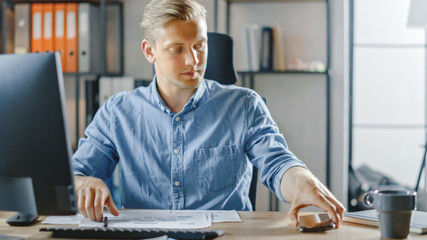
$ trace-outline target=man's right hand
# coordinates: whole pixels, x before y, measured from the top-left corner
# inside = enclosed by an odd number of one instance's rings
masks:
[[[80,213],[85,217],[95,221],[103,221],[103,216],[104,206],[106,206],[113,215],[118,216],[119,212],[115,204],[113,199],[107,186],[101,179],[93,177],[87,176],[74,176],[74,181],[75,189],[77,196],[78,208]]]

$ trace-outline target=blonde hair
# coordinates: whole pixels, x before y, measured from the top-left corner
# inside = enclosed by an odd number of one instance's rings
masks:
[[[155,35],[155,31],[163,27],[164,25],[173,20],[183,20],[188,22],[198,17],[202,17],[206,24],[206,9],[199,3],[195,0],[152,0],[145,8],[144,12],[141,18],[140,25],[144,33],[146,39],[154,44],[156,40]]]

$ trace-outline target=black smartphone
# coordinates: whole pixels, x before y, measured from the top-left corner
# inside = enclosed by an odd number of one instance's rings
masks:
[[[320,232],[333,229],[335,228],[335,225],[330,217],[328,213],[317,213],[313,214],[305,215],[300,215],[298,219],[299,230],[302,232]]]

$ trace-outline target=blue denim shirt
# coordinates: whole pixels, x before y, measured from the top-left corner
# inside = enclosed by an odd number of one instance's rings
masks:
[[[205,79],[180,113],[172,113],[159,95],[155,80],[147,87],[141,87],[129,92],[120,93],[110,98],[98,111],[94,119],[85,132],[87,138],[80,139],[78,149],[72,159],[73,173],[93,176],[105,179],[110,176],[119,162],[121,166],[122,202],[124,208],[165,209],[192,209],[253,210],[248,195],[252,173],[252,162],[260,171],[260,181],[284,201],[279,187],[284,171],[294,166],[306,167],[288,149],[285,141],[261,97],[252,90],[235,86],[222,85],[214,81]]]

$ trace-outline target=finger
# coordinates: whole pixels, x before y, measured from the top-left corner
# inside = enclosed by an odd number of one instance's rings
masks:
[[[338,210],[340,218],[341,222],[342,221],[345,213],[346,213],[347,209],[341,204],[341,208],[339,208],[339,212]]]
[[[326,197],[322,196],[321,195],[320,199],[316,205],[318,207],[324,210],[329,214],[336,226],[336,228],[338,228],[340,223],[340,218],[336,210],[335,205],[332,204]]]
[[[297,226],[298,226],[297,217],[298,212],[294,211],[290,211],[289,210],[288,215],[291,221],[292,225]]]
[[[80,214],[86,218],[88,218],[88,216],[86,212],[85,205],[84,206],[85,200],[84,195],[80,194],[76,195],[78,196],[78,209]]]
[[[331,200],[330,200],[333,205],[334,205],[336,213],[337,213],[337,217],[339,218],[339,224],[342,221],[343,217],[344,214],[346,210],[344,206],[337,200],[334,198]]]
[[[342,215],[346,210],[343,204],[338,200],[336,198],[328,188],[325,188],[327,187],[323,185],[323,190],[326,192],[324,193],[326,197],[326,198],[336,207],[338,214],[339,212],[342,219]]]
[[[103,211],[105,199],[106,197],[102,189],[103,188],[97,187],[95,191],[94,206],[94,210],[96,221],[102,221],[103,219]]]
[[[95,221],[96,219],[94,211],[94,206],[93,208],[94,202],[94,196],[93,198],[94,193],[90,190],[92,189],[86,189],[85,192],[86,199],[85,200],[85,210],[87,214],[87,215],[90,219]]]
[[[295,226],[298,226],[298,214],[300,210],[301,209],[305,207],[307,205],[300,204],[296,201],[294,200],[288,213],[288,215],[290,219]]]
[[[342,221],[344,213],[346,210],[345,208],[340,201],[339,201],[331,194],[325,196],[333,206],[333,208],[335,211],[335,215],[337,216],[338,220],[336,223],[336,227],[338,228],[341,221]]]
[[[106,201],[106,205],[112,215],[113,214],[114,216],[118,216],[120,214],[115,204],[113,199],[110,194]]]
[[[316,194],[316,200],[314,201],[314,205],[326,211],[330,216],[335,224],[336,228],[338,228],[341,220],[342,218],[339,213],[339,212],[338,208],[343,205],[341,205],[338,200],[336,200],[332,193],[331,193],[327,187],[322,184],[319,184],[318,188],[318,192]]]

